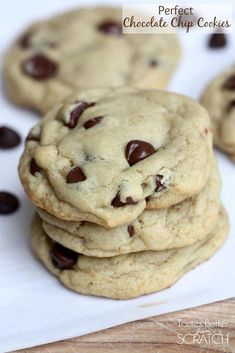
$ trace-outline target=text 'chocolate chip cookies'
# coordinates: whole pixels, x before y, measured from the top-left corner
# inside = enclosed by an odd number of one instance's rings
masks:
[[[85,87],[117,87],[129,85],[144,88],[165,88],[169,81],[179,60],[180,52],[177,37],[171,34],[143,35],[123,35],[122,30],[122,16],[121,9],[98,7],[100,8],[78,9],[31,25],[9,50],[5,58],[5,81],[8,94],[12,100],[18,104],[33,108],[44,113],[76,88]]]
[[[207,183],[212,165],[212,141],[208,115],[202,107],[190,98],[172,93],[131,88],[121,88],[117,89],[83,89],[75,93],[48,113],[46,117],[36,126],[30,132],[20,164],[19,170],[22,183],[27,193],[36,205],[57,217],[70,221],[91,221],[107,227],[114,227],[133,221],[146,207],[152,209],[168,207],[199,193]],[[86,128],[88,122],[98,117],[102,117],[98,123]]]

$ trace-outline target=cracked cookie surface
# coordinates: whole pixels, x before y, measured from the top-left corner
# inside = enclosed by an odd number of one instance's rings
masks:
[[[85,222],[69,222],[61,220],[38,208],[38,213],[42,220],[42,227],[50,238],[68,248],[88,256],[103,257],[115,256],[126,253],[150,250],[160,250],[176,248],[190,245],[206,237],[216,224],[220,207],[220,179],[217,166],[213,166],[212,172],[207,184],[201,192],[197,195],[169,208],[154,210],[144,210],[142,214],[135,220],[128,224],[114,228],[106,229],[93,223]]]
[[[5,58],[5,66],[4,70],[7,93],[15,103],[43,112],[47,111],[76,88],[85,87],[117,87],[130,85],[142,88],[165,88],[172,75],[180,56],[180,50],[177,38],[172,34],[136,35],[123,35],[121,26],[122,16],[121,9],[105,7],[98,8],[83,8],[59,15],[47,20],[33,24],[24,32],[13,46],[8,51]]]
[[[211,81],[207,88],[205,90],[201,98],[201,104],[208,110],[212,123],[214,140],[214,144],[229,155],[229,156],[235,163],[235,65],[234,65]]]
[[[25,149],[19,165],[19,172],[22,183],[31,200],[39,207],[59,218],[72,221],[89,221],[108,227],[113,227],[130,222],[138,216],[145,208],[156,208],[168,207],[200,192],[207,182],[212,167],[212,139],[209,127],[209,120],[206,110],[193,100],[181,95],[154,90],[141,90],[134,88],[121,88],[119,89],[88,89],[80,90],[50,111],[44,119],[32,129],[27,139]]]
[[[100,258],[84,256],[53,242],[42,229],[40,218],[36,215],[33,221],[31,231],[31,241],[33,250],[44,265],[51,272],[67,287],[75,291],[85,294],[103,296],[115,299],[127,299],[150,293],[164,289],[170,286],[179,279],[182,275],[209,258],[221,247],[228,233],[228,219],[223,209],[221,209],[217,224],[214,230],[205,238],[190,246],[176,249],[161,251],[147,251],[117,256],[110,258]]]

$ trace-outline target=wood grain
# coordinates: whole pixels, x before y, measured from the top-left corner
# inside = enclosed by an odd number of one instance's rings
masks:
[[[80,337],[53,343],[28,349],[17,351],[17,353],[219,353],[223,352],[230,353],[235,353],[235,298],[196,308],[163,315],[158,316],[126,324]],[[203,326],[200,333],[197,335],[198,328],[186,328],[185,323],[190,326],[190,322],[200,322]],[[210,324],[219,322],[225,327],[210,327],[205,334],[206,324],[209,320]],[[182,336],[187,342],[182,343]],[[178,320],[181,320],[181,327]]]

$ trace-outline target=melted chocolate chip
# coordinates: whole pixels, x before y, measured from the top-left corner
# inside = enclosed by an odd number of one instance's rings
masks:
[[[79,119],[82,114],[86,109],[95,105],[95,103],[88,103],[84,101],[79,101],[76,106],[72,111],[70,114],[70,120],[68,124],[66,125],[70,128],[74,128],[76,126]]]
[[[3,215],[9,214],[14,212],[18,209],[19,205],[19,201],[18,201],[17,197],[12,194],[8,192],[1,191],[0,194],[0,214]]]
[[[228,104],[227,108],[227,112],[230,113],[234,108],[235,110],[235,100],[233,100]]]
[[[208,44],[209,47],[214,49],[215,48],[221,48],[226,46],[227,42],[226,37],[224,33],[215,33],[210,36],[210,38]]]
[[[131,238],[135,233],[135,230],[133,226],[131,225],[129,225],[127,229],[128,229],[128,232]]]
[[[149,143],[144,141],[138,140],[131,140],[133,141],[129,141],[126,147],[125,151],[125,155],[128,162],[130,166],[131,166],[144,159],[148,157],[154,153],[155,152],[155,148]]]
[[[86,129],[88,129],[100,123],[103,117],[101,116],[97,117],[96,117],[89,120],[84,123],[83,127]]]
[[[138,201],[134,201],[132,197],[128,196],[127,198],[126,196],[126,204],[130,205],[134,205],[138,203]]]
[[[109,35],[118,36],[122,35],[122,27],[120,23],[114,21],[108,20],[106,20],[98,25],[97,29],[101,32]]]
[[[4,149],[8,149],[13,148],[19,145],[21,141],[21,139],[18,133],[12,129],[5,126],[1,126],[3,127],[0,127],[0,148]]]
[[[119,195],[117,194],[113,199],[111,202],[111,205],[115,208],[116,208],[122,207],[126,204],[122,202],[121,203]]]
[[[30,163],[30,172],[34,177],[36,173],[40,173],[41,171],[41,169],[37,164],[35,160],[36,159],[32,159]]]
[[[115,208],[124,207],[122,206],[129,205],[134,205],[138,203],[138,201],[134,201],[132,197],[127,197],[126,199],[126,203],[123,203],[120,199],[119,194],[117,194],[113,199],[111,203],[111,205]]]
[[[72,250],[65,247],[60,244],[55,242],[52,247],[51,252],[51,257],[53,265],[60,270],[69,269],[73,268],[76,263],[77,263],[78,257],[78,253],[77,253]]]
[[[222,87],[223,89],[228,90],[235,90],[235,74],[231,75],[231,76],[227,78]]]
[[[39,54],[31,57],[26,60],[22,65],[22,69],[24,73],[36,80],[45,80],[51,78],[55,76],[58,70],[58,66],[56,62],[53,61],[45,56],[41,54]]]
[[[75,183],[80,182],[86,180],[86,177],[83,172],[81,168],[77,166],[70,170],[70,171],[67,176],[66,181],[68,183]]]
[[[155,67],[158,66],[158,61],[154,59],[151,59],[149,62],[149,66],[151,67]]]
[[[159,192],[163,190],[164,188],[165,190],[165,186],[161,183],[161,181],[163,178],[163,176],[161,175],[157,175],[156,178],[156,187],[155,192]]]

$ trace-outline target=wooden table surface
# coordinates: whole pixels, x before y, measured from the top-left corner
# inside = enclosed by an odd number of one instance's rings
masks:
[[[162,315],[126,324],[80,337],[49,344],[19,351],[16,353],[218,353],[222,352],[235,353],[235,298],[232,299],[178,312]]]

